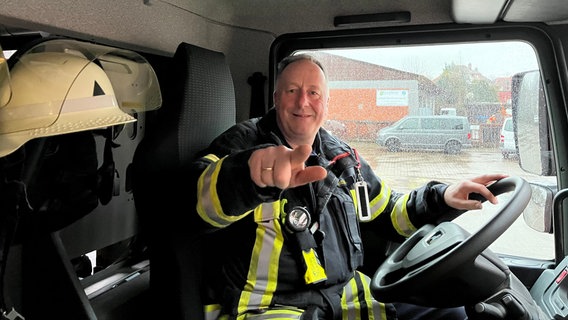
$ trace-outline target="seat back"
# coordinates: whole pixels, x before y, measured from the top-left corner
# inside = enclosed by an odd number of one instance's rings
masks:
[[[218,135],[235,123],[236,116],[235,95],[232,78],[224,54],[202,48],[186,43],[181,43],[175,52],[170,70],[160,81],[163,95],[163,106],[148,123],[145,137],[137,149],[134,159],[134,197],[141,223],[149,245],[151,269],[150,284],[156,309],[156,317],[176,319],[199,319],[203,317],[200,288],[201,249],[191,231],[191,217],[196,215],[195,208],[188,208],[183,201],[188,197],[187,190],[186,169],[198,152],[206,147]]]

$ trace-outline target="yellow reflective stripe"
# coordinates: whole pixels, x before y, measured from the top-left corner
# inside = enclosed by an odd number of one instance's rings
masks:
[[[198,181],[197,190],[197,202],[196,209],[200,217],[206,222],[216,227],[222,227],[222,225],[216,222],[210,218],[207,212],[211,210],[206,210],[205,206],[210,203],[207,201],[201,200],[207,196],[205,195],[201,196],[201,194],[207,193],[208,189],[208,183],[206,188],[206,181],[209,176],[208,173],[211,169],[211,165],[209,165],[204,171],[201,175]]]
[[[268,309],[260,313],[256,312],[246,313],[237,317],[237,320],[252,320],[256,319],[260,320],[273,319],[287,320],[294,319],[301,319],[302,313],[303,315],[304,310],[293,307],[282,306],[284,307],[279,307]]]
[[[360,305],[357,296],[358,289],[357,288],[357,283],[353,277],[346,285],[343,290],[343,293],[341,299],[342,315],[342,319],[349,320],[357,320],[361,319],[361,314]]]
[[[389,202],[391,196],[392,190],[390,187],[381,181],[381,191],[378,196],[370,201],[371,215],[371,219],[374,219],[380,215],[385,209]]]
[[[203,220],[211,225],[219,228],[223,228],[247,215],[250,211],[244,213],[236,216],[231,216],[227,215],[223,212],[219,198],[216,189],[218,177],[224,158],[216,162],[211,163],[204,171],[199,178],[197,187],[197,204],[196,209],[199,215]]]
[[[342,315],[342,320],[359,320],[363,318],[371,320],[386,320],[387,318],[385,305],[374,299],[370,290],[370,278],[364,274],[358,271],[357,270],[354,276],[344,288],[341,299]],[[358,284],[357,279],[360,279],[360,287]],[[363,300],[359,299],[361,292]],[[360,302],[365,300],[365,306]],[[363,317],[364,313],[368,317]]]
[[[283,245],[283,237],[282,230],[279,219],[270,219],[268,220],[257,221],[256,238],[245,286],[241,295],[237,309],[238,314],[244,313],[249,310],[257,310],[261,308],[265,308],[269,306],[276,288],[278,279],[278,265],[281,252]],[[255,217],[276,217],[280,215],[280,204],[278,200],[277,202],[266,203],[256,208],[254,214]],[[270,211],[272,214],[260,212],[258,211]]]
[[[219,304],[209,304],[211,305],[206,305],[204,306],[205,320],[216,320],[220,318],[222,306]]]
[[[254,210],[254,216],[255,222],[259,222],[266,221],[274,219],[279,219],[282,206],[281,205],[281,200],[279,200],[269,203],[264,203],[262,204]]]
[[[391,213],[391,220],[396,232],[405,237],[409,237],[415,230],[416,232],[416,227],[412,224],[409,218],[406,205],[409,197],[408,194],[398,199]]]
[[[353,201],[355,208],[355,212],[358,213],[358,200],[356,196],[356,192],[355,189],[350,189],[350,193],[351,197],[353,200]]]
[[[278,274],[279,269],[278,265],[284,240],[279,219],[272,219],[268,225],[272,227],[265,230],[265,234],[269,234],[271,239],[264,238],[264,243],[266,247],[272,246],[271,253],[266,266],[268,273],[266,288],[267,288],[266,292],[270,295],[265,295],[260,305],[267,305],[271,302],[273,293],[275,292],[277,286]],[[272,203],[272,211],[274,217],[280,217],[280,205],[278,201]]]
[[[220,158],[214,154],[208,154],[208,155],[201,157],[204,158],[212,162],[216,162],[219,161]]]
[[[370,290],[370,279],[364,276],[360,276],[360,278],[363,287],[365,300],[367,305],[368,315],[368,320],[375,320],[375,313],[377,312],[381,315],[377,320],[386,318],[386,312],[383,304],[373,299],[372,294]],[[358,272],[359,276],[360,275],[362,274]]]

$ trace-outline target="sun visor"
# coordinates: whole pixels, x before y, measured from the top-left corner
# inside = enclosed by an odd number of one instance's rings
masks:
[[[133,114],[160,108],[162,100],[158,82],[153,69],[143,57],[131,51],[67,39],[57,39],[42,42],[22,54],[16,53],[12,58],[16,61],[10,61],[9,82],[11,93],[7,103],[0,110],[0,157],[9,154],[29,140],[35,138],[101,128],[135,121]]]
[[[11,89],[9,73],[8,66],[7,62],[3,53],[2,47],[0,45],[0,108],[4,107],[8,103],[11,96]]]

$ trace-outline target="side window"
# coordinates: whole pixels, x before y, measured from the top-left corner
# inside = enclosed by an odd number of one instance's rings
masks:
[[[464,129],[464,125],[463,121],[462,121],[458,119],[452,119],[448,122],[450,125],[448,129],[451,130],[462,130]]]
[[[422,120],[422,128],[427,130],[444,129],[445,129],[443,126],[443,122],[438,119],[437,119],[426,118]]]
[[[464,179],[490,173],[503,173],[522,177],[531,182],[537,181],[555,185],[557,177],[545,177],[525,172],[520,166],[515,141],[501,135],[504,123],[512,116],[511,87],[514,76],[519,73],[540,69],[535,49],[527,42],[516,40],[503,41],[459,43],[454,44],[386,47],[347,48],[306,51],[317,57],[327,70],[331,96],[327,118],[343,122],[347,128],[343,138],[367,160],[378,175],[396,191],[407,192],[432,180],[454,183]],[[403,149],[407,146],[379,145],[378,132],[407,116],[435,116],[445,117],[449,115],[464,117],[465,121],[457,119],[440,123],[423,121],[423,128],[468,129],[467,141],[451,142],[464,144],[450,150],[459,150],[451,153],[440,150]],[[490,248],[497,253],[540,259],[554,259],[554,239],[552,234],[539,232],[530,228],[521,217]],[[470,232],[475,232],[500,208],[485,202],[483,211],[469,212],[453,220]],[[410,127],[406,121],[404,127]],[[525,128],[519,127],[521,133]]]
[[[406,130],[418,129],[420,128],[420,124],[419,119],[415,118],[410,118],[412,119],[408,119],[400,124],[399,129]]]

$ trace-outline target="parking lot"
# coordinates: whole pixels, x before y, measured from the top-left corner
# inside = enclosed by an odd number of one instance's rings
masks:
[[[351,146],[356,149],[364,157],[379,176],[390,184],[395,190],[407,191],[422,184],[427,181],[434,179],[450,183],[474,176],[489,173],[503,173],[525,177],[530,180],[538,177],[521,170],[516,157],[504,159],[498,148],[475,148],[465,149],[460,154],[450,155],[437,151],[411,151],[389,152],[384,148],[370,142],[350,142]]]
[[[521,169],[516,157],[504,159],[498,148],[474,148],[468,149],[457,155],[448,155],[441,152],[415,152],[411,151],[391,152],[371,142],[349,142],[370,164],[377,174],[395,190],[401,192],[407,192],[431,180],[436,180],[447,183],[453,183],[468,178],[488,173],[502,173],[524,177],[528,182],[543,181],[555,182],[555,177],[542,177],[528,173]],[[552,235],[540,233],[528,227],[521,216],[491,248],[497,252],[509,254],[548,259],[554,257],[554,244]],[[487,222],[488,220],[500,207],[485,203],[483,211],[463,215],[454,221],[472,233]],[[507,199],[507,193],[499,197],[501,203],[505,203]]]

